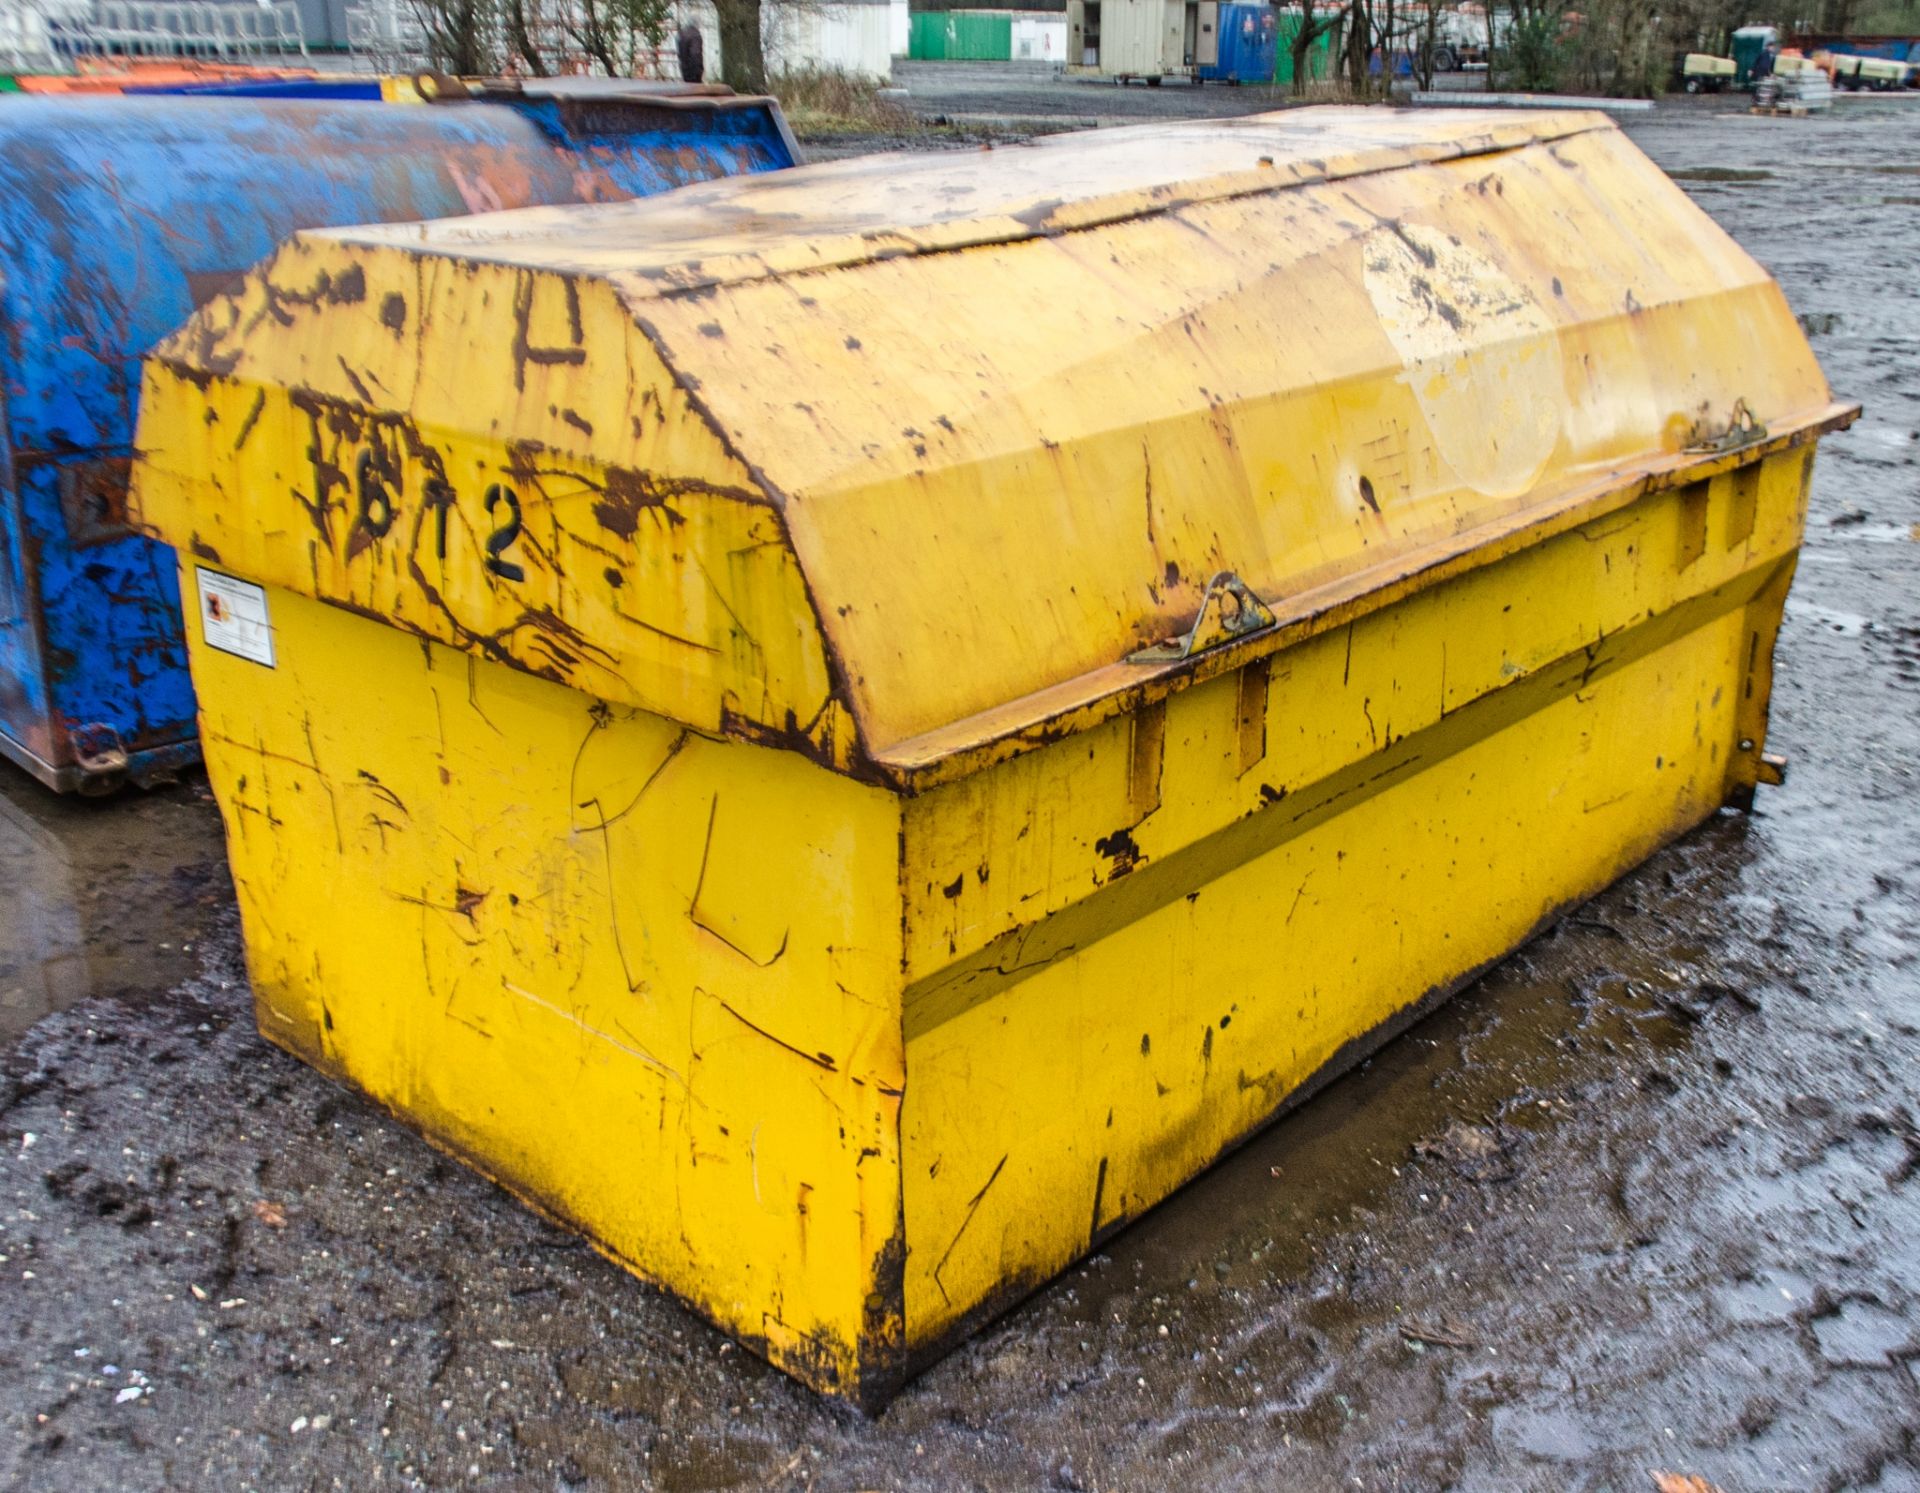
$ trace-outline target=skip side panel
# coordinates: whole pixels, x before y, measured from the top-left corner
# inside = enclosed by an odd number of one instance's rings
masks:
[[[262,1033],[375,1100],[821,1390],[852,1394],[899,1357],[897,1111],[903,1076],[899,1018],[898,815],[894,800],[787,752],[712,740],[638,709],[618,707],[278,589],[270,589],[274,667],[208,647],[201,620],[188,620],[209,772],[225,817]],[[186,563],[182,590],[196,595],[196,565]]]

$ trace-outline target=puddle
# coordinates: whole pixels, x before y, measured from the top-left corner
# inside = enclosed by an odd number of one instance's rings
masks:
[[[1790,618],[1815,623],[1844,637],[1859,637],[1869,625],[1870,619],[1855,613],[1820,606],[1796,597],[1790,597],[1786,605],[1786,613]]]
[[[1801,1273],[1786,1271],[1767,1271],[1748,1281],[1728,1285],[1719,1292],[1719,1304],[1729,1323],[1737,1327],[1783,1325],[1810,1311],[1814,1296],[1814,1284]]]
[[[1920,542],[1920,525],[1860,523],[1834,528],[1834,537],[1851,542],[1884,543],[1903,543]]]
[[[0,883],[8,892],[0,901],[0,1042],[12,1042],[39,1019],[91,995],[135,1000],[167,991],[198,970],[194,949],[214,912],[231,900],[218,815],[199,778],[151,793],[131,791],[100,801],[55,796],[10,765],[0,763]]]
[[[1705,166],[1699,167],[1673,169],[1667,173],[1673,180],[1685,182],[1754,182],[1772,179],[1773,171],[1763,169]]]
[[[1858,442],[1875,445],[1888,450],[1905,450],[1920,440],[1920,433],[1880,422],[1864,422],[1849,433],[1851,439]]]
[[[1878,1368],[1887,1366],[1896,1358],[1909,1356],[1916,1341],[1913,1327],[1900,1316],[1873,1302],[1849,1301],[1839,1311],[1815,1321],[1813,1329],[1823,1358],[1836,1367]]]

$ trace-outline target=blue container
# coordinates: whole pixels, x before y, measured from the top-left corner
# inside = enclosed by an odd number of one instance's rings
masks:
[[[1200,81],[1221,81],[1239,84],[1272,84],[1275,75],[1277,20],[1273,7],[1265,4],[1223,4],[1218,5],[1218,60],[1216,64],[1198,68]]]
[[[360,77],[316,78],[275,78],[256,81],[229,80],[211,83],[134,85],[123,90],[126,95],[179,95],[320,100],[380,101],[384,96],[379,78]]]
[[[224,98],[10,97],[0,104],[0,752],[58,791],[107,791],[128,780],[144,784],[198,758],[193,700],[172,551],[129,530],[125,500],[142,353],[298,229],[428,219],[497,208],[628,198],[708,178],[792,166],[799,156],[782,114],[771,100],[581,88],[529,89],[428,107]]]
[[[1837,55],[1855,55],[1920,65],[1920,37],[1863,37],[1823,36],[1803,37],[1795,36],[1792,43],[1810,56],[1817,50],[1825,50]]]

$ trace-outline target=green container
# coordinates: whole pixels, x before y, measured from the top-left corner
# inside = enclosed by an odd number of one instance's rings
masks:
[[[948,13],[940,12],[918,12],[910,16],[909,58],[916,60],[947,60]]]
[[[1006,12],[974,11],[948,12],[954,28],[949,43],[949,57],[958,60],[1009,61],[1012,56],[1011,28],[1012,16]]]
[[[1750,88],[1753,83],[1753,69],[1768,44],[1777,41],[1777,33],[1773,28],[1764,26],[1745,26],[1734,30],[1731,36],[1730,53],[1736,66],[1735,87]]]
[[[1294,81],[1293,43],[1303,25],[1301,16],[1281,12],[1277,18],[1274,82],[1276,86],[1291,86]],[[1306,55],[1307,73],[1310,81],[1324,80],[1332,74],[1331,45],[1337,27],[1322,32],[1310,45]]]
[[[11,75],[0,75],[0,93],[16,93],[20,91],[17,79]]]
[[[915,12],[910,19],[909,57],[916,60],[963,60],[1008,61],[1012,58],[1011,13],[996,11]]]

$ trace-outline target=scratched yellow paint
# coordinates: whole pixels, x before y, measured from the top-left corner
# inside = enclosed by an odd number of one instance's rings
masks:
[[[1761,528],[1741,544],[1720,543],[1735,493],[1731,476],[1708,485],[1705,550],[1684,573],[1674,565],[1699,517],[1679,493],[1575,532],[1249,667],[1169,698],[1146,772],[1133,771],[1138,732],[1118,720],[907,803],[906,1217],[941,1247],[908,1254],[907,1319],[935,1333],[1053,1273],[1187,1178],[1329,1066],[1346,1045],[1497,956],[1751,783],[1764,677],[1799,529],[1804,462],[1788,452],[1761,467]],[[1100,842],[1129,825],[1124,876]],[[1107,770],[1088,770],[1084,741]]]
[[[134,493],[141,520],[180,548],[190,605],[201,566],[266,586],[274,668],[192,641],[210,771],[226,817],[263,1032],[371,1095],[819,1388],[876,1405],[921,1365],[1567,906],[1761,780],[1773,641],[1800,540],[1813,440],[1845,421],[1774,283],[1601,118],[1309,110],[1245,121],[1108,131],[1008,151],[854,161],[692,188],[639,203],[302,235],[148,360]],[[1185,631],[1216,571],[1236,572],[1274,622],[1188,659],[1128,659]],[[1741,400],[1765,428],[1716,445]]]
[[[276,589],[271,595],[279,666],[271,670],[193,642],[210,775],[227,825],[262,1033],[404,1114],[454,1151],[824,1384],[857,1384],[856,1351],[889,1351],[865,1331],[865,1304],[899,1247],[898,1110],[903,1055],[898,1017],[897,804],[797,755],[719,741]]]

